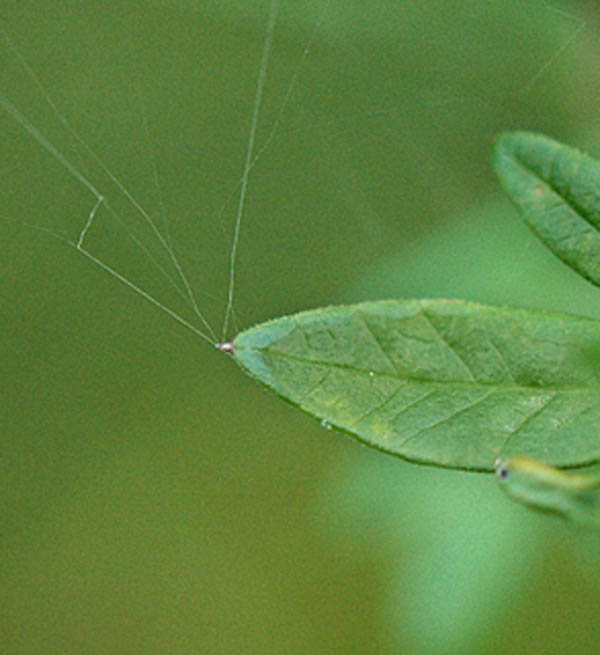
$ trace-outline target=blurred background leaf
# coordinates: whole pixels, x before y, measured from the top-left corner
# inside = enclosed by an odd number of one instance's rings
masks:
[[[0,308],[3,329],[0,584],[0,651],[12,653],[348,653],[444,652],[444,643],[463,652],[597,652],[598,561],[594,541],[506,502],[490,478],[411,467],[332,434],[263,392],[228,360],[64,246],[19,224],[24,221],[76,236],[93,205],[93,196],[7,114],[0,117],[0,203],[3,255]],[[534,129],[598,154],[598,26],[594,3],[501,0],[432,2],[282,0],[257,138],[261,149],[280,115],[277,131],[252,172],[238,263],[237,311],[241,328],[271,317],[324,304],[390,296],[447,296],[595,314],[593,290],[542,249],[499,194],[489,163],[491,137],[507,129]],[[161,223],[161,203],[184,266],[212,325],[222,322],[235,203],[269,6],[269,2],[78,2],[63,0],[48,7],[27,0],[2,6],[3,27],[69,121],[136,199]],[[0,48],[1,91],[105,194],[132,230],[140,221],[117,188],[63,128],[9,46]],[[150,292],[180,310],[179,299],[104,212],[90,246]],[[296,70],[297,83],[283,106]]]

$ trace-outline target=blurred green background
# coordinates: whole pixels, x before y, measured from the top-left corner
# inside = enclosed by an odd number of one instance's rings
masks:
[[[2,360],[0,550],[0,653],[108,653],[597,653],[600,647],[600,544],[598,538],[512,504],[498,491],[492,477],[414,466],[370,450],[327,429],[258,388],[234,363],[74,251],[28,223],[76,240],[95,202],[94,195],[7,112],[0,112],[0,204]],[[257,135],[257,149],[267,146],[252,171],[237,263],[236,312],[240,329],[281,314],[327,304],[385,297],[460,297],[486,302],[563,310],[600,317],[598,292],[559,263],[524,228],[490,172],[489,155],[493,135],[508,128],[537,130],[600,155],[600,43],[595,3],[531,0],[431,1],[281,0]],[[52,109],[44,92],[90,148],[171,240],[209,322],[221,330],[236,204],[269,8],[269,0],[61,1],[2,2],[0,17],[9,40],[0,39],[0,99],[11,103],[108,199],[116,214],[101,206],[86,244],[90,251],[188,319],[191,313],[150,258],[174,274],[147,222]],[[23,67],[20,56],[28,62],[42,86]]]

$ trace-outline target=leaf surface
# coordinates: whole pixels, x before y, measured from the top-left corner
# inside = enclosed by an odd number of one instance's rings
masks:
[[[504,189],[521,210],[526,223],[547,247],[564,262],[595,285],[600,285],[600,163],[579,150],[564,145],[543,135],[523,132],[501,134],[494,147],[493,160],[494,167]]]
[[[313,310],[267,322],[240,333],[233,342],[233,355],[242,368],[280,396],[322,421],[324,425],[341,429],[369,445],[410,460],[447,467],[491,471],[497,456],[526,455],[557,465],[578,465],[599,459],[600,450],[600,322],[561,314],[484,306],[458,300],[391,300]]]

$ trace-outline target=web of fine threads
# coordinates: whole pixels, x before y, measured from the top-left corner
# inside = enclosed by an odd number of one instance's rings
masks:
[[[172,264],[175,275],[170,274],[142,241],[137,238],[110,203],[106,195],[47,138],[8,97],[0,92],[0,106],[14,119],[73,176],[76,180],[94,196],[94,203],[76,240],[71,240],[47,228],[25,223],[30,228],[41,231],[75,249],[89,260],[209,343],[216,345],[219,338],[200,308],[195,294],[171,244],[168,221],[161,194],[161,187],[155,155],[151,148],[150,159],[154,184],[157,190],[162,230],[159,225],[73,127],[41,83],[35,72],[14,45],[7,31],[0,25],[0,32],[10,51],[39,90],[53,113],[76,143],[82,147],[115,185],[149,228]],[[316,35],[328,9],[328,0],[324,3],[322,11],[312,31],[293,74],[275,120],[267,137],[261,148],[255,153],[255,143],[272,46],[281,0],[270,0],[269,11],[261,59],[259,65],[248,139],[241,178],[238,184],[238,199],[229,258],[229,280],[220,340],[225,342],[231,322],[235,319],[234,305],[236,284],[236,267],[242,225],[251,171],[272,141],[278,129]],[[140,249],[158,272],[191,308],[201,327],[187,320],[89,251],[86,247],[86,240],[96,221],[98,212],[102,206],[124,229],[135,246]],[[576,28],[542,65],[521,91],[526,91],[542,76],[573,42],[584,28],[586,23],[579,21]],[[142,122],[147,142],[151,144],[143,97],[138,88],[138,96]],[[544,2],[544,8],[561,14],[570,19],[576,18]],[[221,216],[229,201],[221,208]]]

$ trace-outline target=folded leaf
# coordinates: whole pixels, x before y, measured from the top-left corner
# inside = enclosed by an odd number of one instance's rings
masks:
[[[595,285],[600,285],[600,163],[586,154],[542,135],[523,132],[501,134],[495,145],[493,155],[493,165],[504,189],[521,210],[525,221],[546,246],[564,262]]]
[[[343,430],[367,444],[407,459],[447,467],[491,471],[496,457],[523,454],[559,465],[578,465],[600,459],[600,322],[561,314],[484,306],[457,300],[392,300],[313,310],[273,320],[243,332],[230,344],[223,345],[245,370],[276,393],[328,425]]]
[[[495,465],[496,471],[501,487],[513,499],[539,510],[556,513],[579,524],[600,529],[600,471],[584,472],[563,471],[536,460],[522,456],[515,456],[507,460],[499,459]]]

